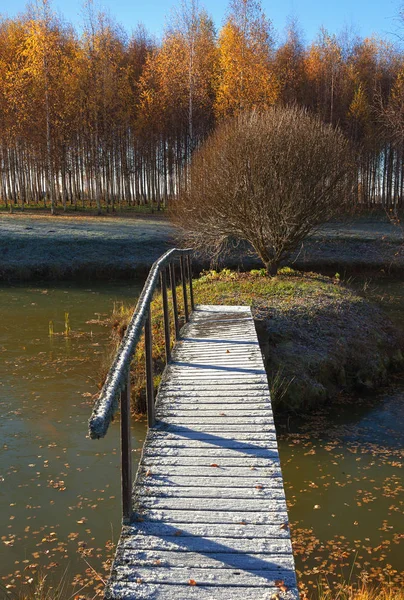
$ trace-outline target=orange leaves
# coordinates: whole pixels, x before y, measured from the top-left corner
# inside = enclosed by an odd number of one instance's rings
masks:
[[[197,582],[193,579],[189,579],[188,584],[191,586],[196,586],[197,584]]]
[[[287,592],[289,588],[286,585],[283,580],[275,580],[275,585],[281,590],[279,591]]]

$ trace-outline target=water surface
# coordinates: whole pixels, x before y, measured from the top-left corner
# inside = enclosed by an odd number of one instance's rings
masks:
[[[366,578],[378,583],[389,583],[400,590],[404,585],[404,486],[402,473],[404,449],[404,378],[392,377],[390,386],[371,396],[342,396],[330,407],[324,407],[301,419],[290,417],[279,430],[282,434],[279,443],[296,564],[301,585],[315,597],[319,581],[335,590],[342,580],[354,582]],[[378,303],[399,328],[404,325],[404,282],[390,279],[356,279],[350,283],[367,298]]]
[[[39,570],[48,574],[48,579],[57,581],[66,570],[66,595],[85,587],[82,593],[92,596],[96,587],[102,588],[100,576],[104,578],[109,566],[106,562],[111,555],[120,532],[120,497],[119,426],[114,422],[105,440],[94,441],[87,438],[87,422],[100,378],[103,354],[108,345],[109,327],[101,326],[97,321],[110,314],[115,301],[134,302],[139,292],[139,286],[105,285],[99,286],[55,285],[50,286],[4,286],[0,288],[0,404],[2,418],[0,422],[0,522],[1,552],[0,583],[11,591],[35,579]],[[144,422],[134,422],[133,427],[133,445],[135,462],[143,441],[145,430]],[[53,324],[54,335],[49,335],[50,320]],[[72,329],[66,337],[66,326]]]

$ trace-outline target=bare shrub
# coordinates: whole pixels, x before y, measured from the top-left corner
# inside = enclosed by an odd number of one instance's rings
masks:
[[[317,225],[330,219],[346,207],[346,202],[352,188],[352,178],[354,163],[348,142],[340,131],[333,128],[299,108],[273,108],[263,112],[243,113],[219,126],[193,158],[188,189],[182,193],[171,210],[173,220],[182,230],[185,241],[204,255],[218,257],[235,241],[246,241],[261,260],[270,274],[275,274],[281,260]]]

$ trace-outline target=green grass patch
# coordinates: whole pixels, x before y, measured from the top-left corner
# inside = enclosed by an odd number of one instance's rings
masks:
[[[332,278],[313,273],[302,273],[285,267],[274,277],[268,277],[262,270],[240,273],[226,269],[219,272],[212,270],[203,272],[193,283],[196,304],[233,305],[246,305],[251,306],[267,370],[274,408],[299,411],[326,401],[342,390],[371,389],[387,380],[389,369],[402,366],[403,360],[399,341],[389,320],[381,311],[341,283],[338,275]],[[161,294],[156,293],[151,306],[153,338],[154,383],[157,390],[165,364],[164,326]],[[132,365],[132,383],[133,405],[136,412],[145,412],[145,361],[144,340],[140,341]],[[133,307],[120,306],[112,316],[114,350],[120,342],[133,312]],[[182,288],[178,285],[177,294],[181,326],[184,322]],[[169,293],[171,340],[175,340],[171,293]]]

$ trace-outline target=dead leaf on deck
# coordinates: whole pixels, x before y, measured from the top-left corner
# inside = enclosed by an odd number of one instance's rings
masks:
[[[275,580],[275,584],[280,590],[284,592],[288,591],[288,587],[285,584],[283,580]]]
[[[190,584],[188,585],[195,586],[197,585],[197,583],[194,579],[190,579],[188,583]]]

